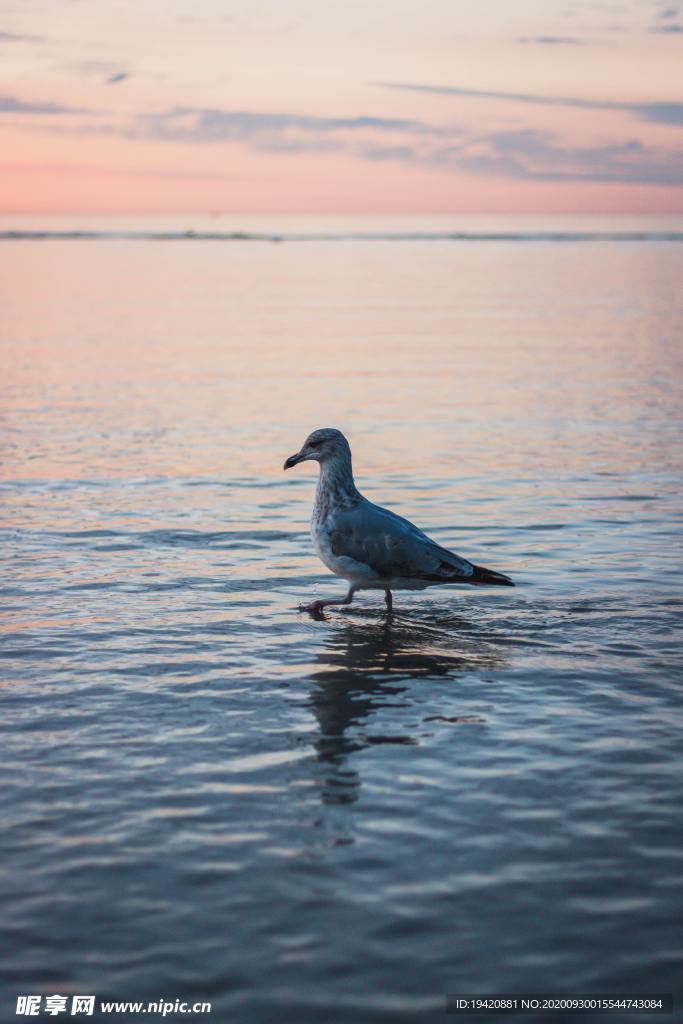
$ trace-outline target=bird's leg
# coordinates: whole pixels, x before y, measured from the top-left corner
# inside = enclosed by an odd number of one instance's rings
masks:
[[[345,597],[341,599],[335,599],[317,600],[304,607],[305,610],[313,614],[321,613],[324,608],[328,606],[335,605],[339,606],[351,604],[356,589],[352,585]]]
[[[393,600],[391,590],[387,589],[386,588],[385,592],[385,601],[388,614],[391,614],[393,609]]]

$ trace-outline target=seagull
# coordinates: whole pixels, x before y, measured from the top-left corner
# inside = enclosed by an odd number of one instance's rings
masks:
[[[285,460],[283,469],[287,470],[305,461],[318,461],[320,469],[311,522],[311,533],[313,544],[320,559],[334,574],[348,581],[349,588],[345,598],[314,601],[303,609],[315,614],[330,605],[349,605],[358,590],[383,590],[388,613],[393,607],[392,590],[420,590],[436,584],[458,584],[514,586],[513,581],[506,575],[476,565],[440,546],[409,521],[363,497],[355,486],[350,445],[342,432],[333,428],[322,428],[310,433],[300,451]]]

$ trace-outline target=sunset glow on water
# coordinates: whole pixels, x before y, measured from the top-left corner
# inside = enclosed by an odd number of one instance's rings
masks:
[[[126,999],[192,994],[213,1001],[215,1019],[267,1021],[287,1006],[287,1019],[354,1021],[441,1020],[446,992],[533,991],[603,991],[676,991],[679,984],[680,772],[681,486],[681,243],[663,241],[551,241],[301,241],[3,240],[0,244],[2,345],[3,697],[3,975],[10,990],[91,992]],[[359,490],[416,522],[444,546],[515,577],[515,590],[438,589],[395,596],[396,616],[387,623],[379,595],[361,594],[352,607],[313,622],[298,605],[345,589],[316,561],[307,531],[316,474],[308,463],[284,475],[281,464],[313,428],[330,425],[348,434]],[[290,221],[272,230],[329,233],[329,224]]]

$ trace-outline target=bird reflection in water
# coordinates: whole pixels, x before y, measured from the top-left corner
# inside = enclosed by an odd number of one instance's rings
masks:
[[[352,762],[351,755],[372,745],[385,744],[416,745],[420,740],[414,729],[414,714],[403,716],[398,712],[401,727],[391,733],[382,730],[382,709],[396,723],[398,708],[415,709],[413,682],[422,678],[457,677],[465,673],[500,667],[505,659],[495,645],[495,637],[478,635],[467,621],[452,617],[436,621],[403,618],[394,615],[378,621],[373,615],[371,620],[347,622],[332,627],[317,658],[317,668],[308,676],[312,686],[308,704],[318,723],[319,735],[314,744],[321,773],[317,777],[322,805],[331,808],[352,805],[359,797],[361,782],[357,761]],[[351,820],[346,816],[332,821],[328,817],[319,821],[319,826],[333,829],[332,843],[352,842]],[[456,716],[447,721],[473,721],[473,716]],[[420,719],[428,722],[441,717],[434,715]],[[412,731],[403,731],[409,722]]]

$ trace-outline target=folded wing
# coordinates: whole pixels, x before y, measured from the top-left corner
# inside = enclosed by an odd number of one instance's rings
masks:
[[[370,567],[377,576],[385,580],[400,579],[439,583],[478,583],[476,566],[435,543],[409,521],[381,507],[364,499],[352,508],[336,514],[329,538],[332,550],[336,556],[345,556]]]

